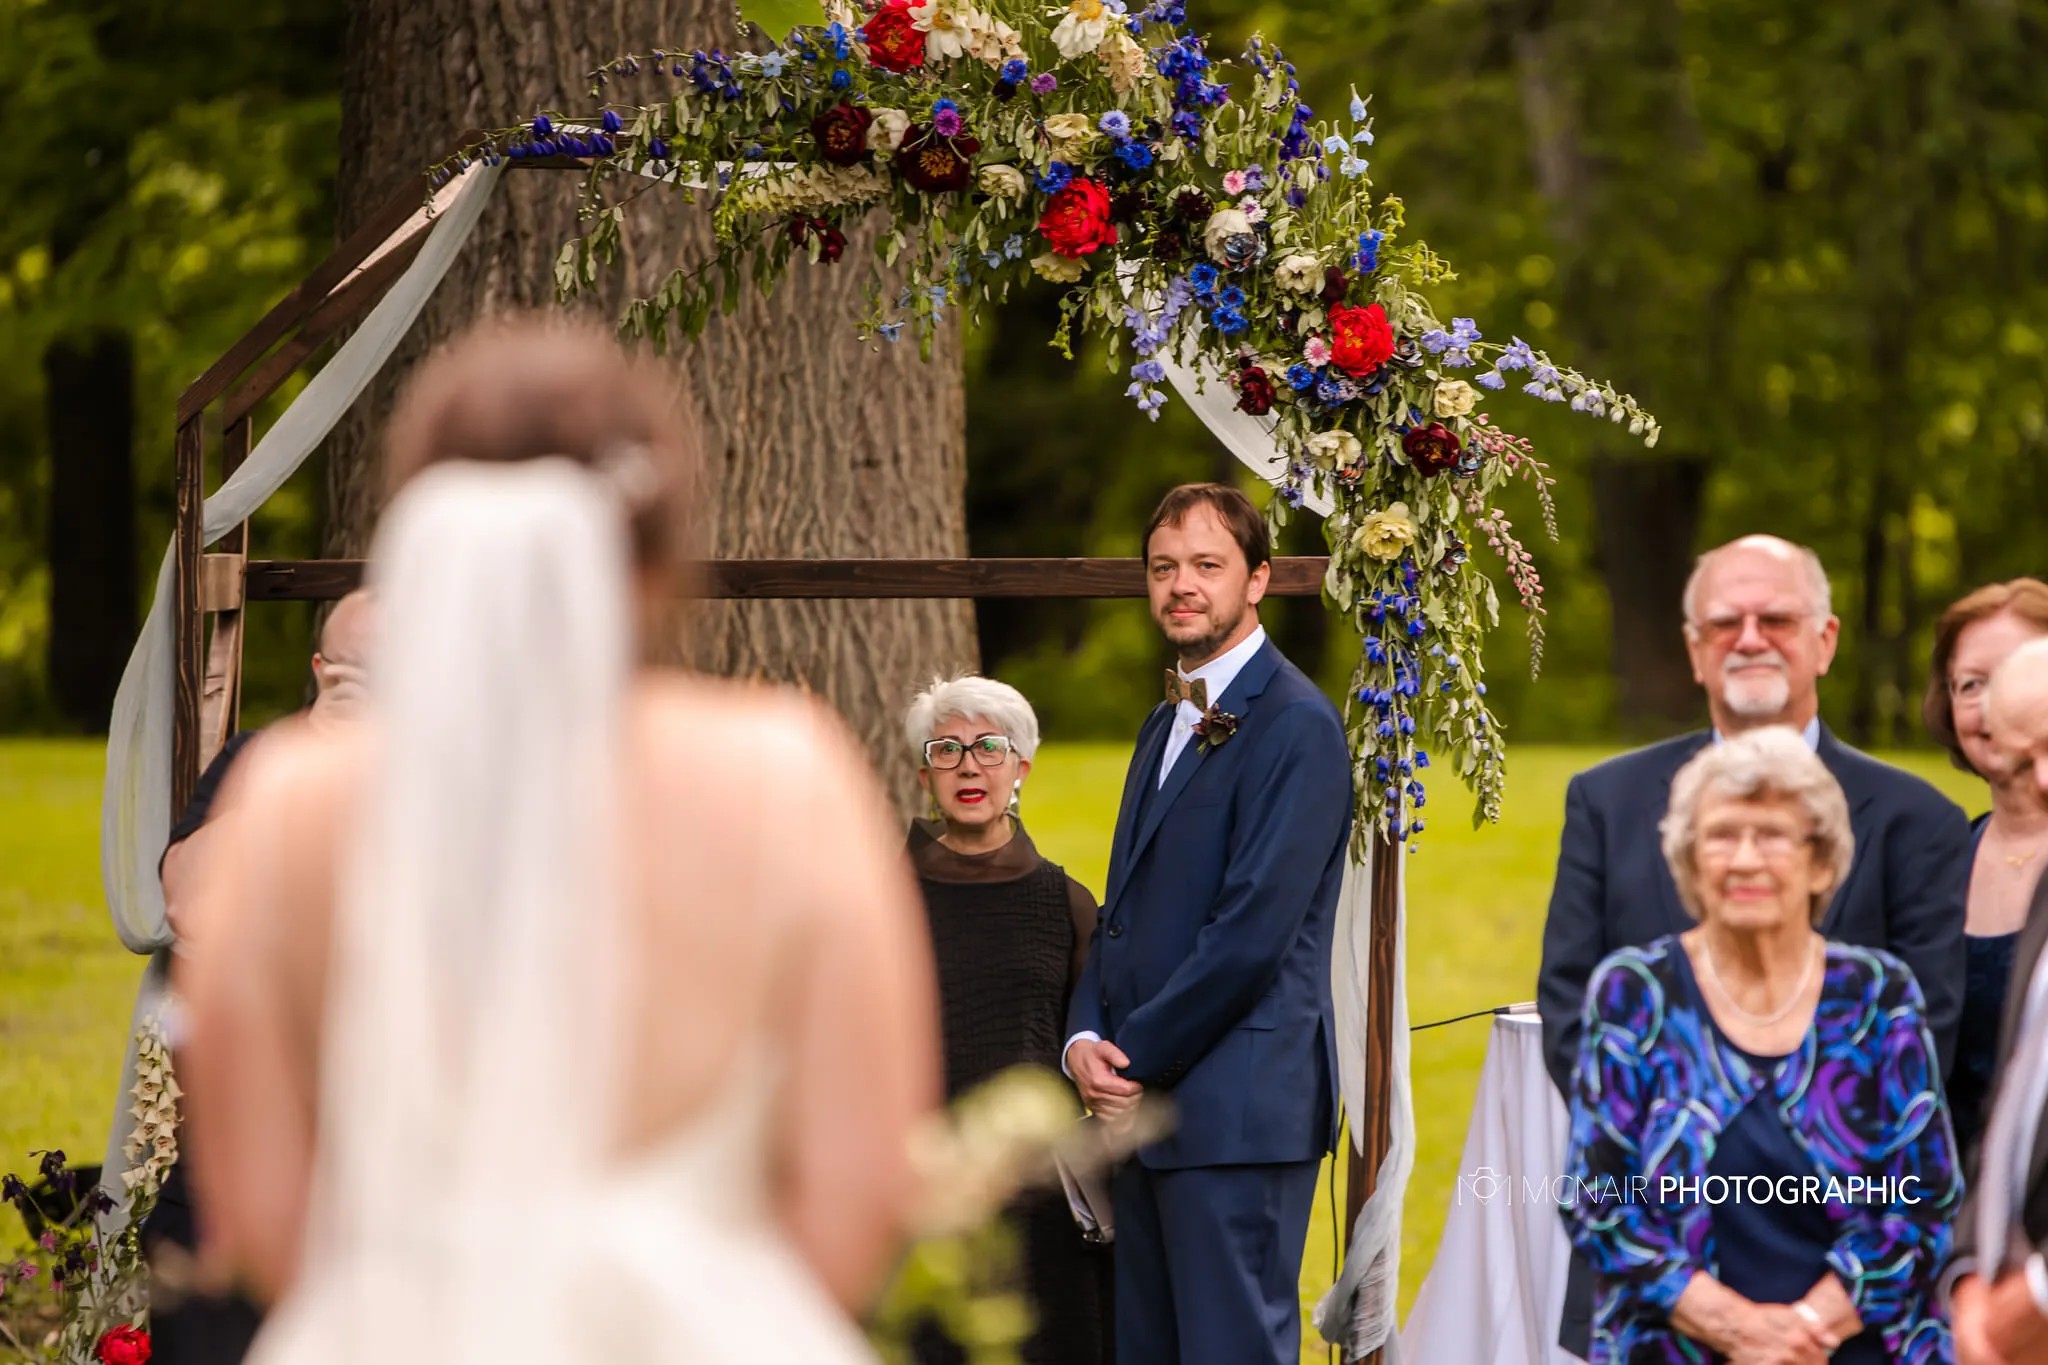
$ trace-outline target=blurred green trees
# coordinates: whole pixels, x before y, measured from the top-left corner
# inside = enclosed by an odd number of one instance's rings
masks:
[[[1194,2],[1189,20],[1229,53],[1257,28],[1295,59],[1309,104],[1334,109],[1356,85],[1379,119],[1372,179],[1406,204],[1408,226],[1461,270],[1443,301],[1494,336],[1522,335],[1629,388],[1665,422],[1654,453],[1511,391],[1489,401],[1498,420],[1533,437],[1559,478],[1562,541],[1546,544],[1534,503],[1513,509],[1544,570],[1549,611],[1543,685],[1532,687],[1513,609],[1490,654],[1494,695],[1516,738],[1668,732],[1697,714],[1676,631],[1678,588],[1697,548],[1751,529],[1812,542],[1831,567],[1845,644],[1823,702],[1835,724],[1872,743],[1911,740],[1928,627],[1943,603],[1980,580],[2048,570],[2039,521],[2048,500],[2048,250],[2047,6],[2040,0],[1821,0],[1790,7],[1751,0],[1393,0],[1273,5]],[[331,238],[341,0],[0,2],[0,195],[0,612],[0,727],[92,722],[75,683],[52,672],[51,568],[79,533],[52,527],[54,492],[46,356],[64,339],[125,335],[132,350],[132,495],[102,478],[99,519],[119,525],[118,498],[139,518],[134,583],[152,570],[168,527],[170,411],[176,392],[324,252]],[[1048,348],[1056,301],[1024,298],[970,341],[970,538],[979,554],[1127,554],[1157,493],[1178,479],[1230,476],[1228,461],[1178,406],[1147,423],[1098,355],[1069,364]],[[1128,735],[1149,699],[1160,650],[1139,605],[1038,602],[983,606],[982,657],[1037,701],[1050,734]],[[270,606],[253,614],[251,708],[274,711],[298,700],[306,613]],[[1312,603],[1286,603],[1267,618],[1291,653],[1340,686],[1350,652]],[[265,514],[258,552],[307,549],[318,512],[311,483]],[[1316,528],[1295,525],[1283,549],[1316,552]],[[77,628],[113,634],[119,603]]]

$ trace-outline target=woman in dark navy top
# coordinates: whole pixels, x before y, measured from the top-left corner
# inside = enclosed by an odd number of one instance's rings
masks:
[[[1973,1153],[1989,1110],[1998,1031],[2012,969],[2014,947],[2034,888],[2048,862],[2048,809],[2033,784],[2015,779],[2010,763],[2000,755],[1985,729],[1983,701],[1990,673],[2022,643],[2048,635],[2048,585],[2028,577],[1982,587],[1950,606],[1937,623],[1929,686],[1923,705],[1924,722],[1958,767],[1986,779],[1992,810],[1975,821],[1965,927],[1967,952],[1965,991],[1948,1091],[1960,1152]]]

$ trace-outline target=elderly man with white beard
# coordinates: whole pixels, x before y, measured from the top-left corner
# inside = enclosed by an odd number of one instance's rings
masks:
[[[1813,551],[1772,536],[1754,535],[1702,555],[1685,589],[1683,632],[1695,676],[1705,693],[1711,728],[1620,755],[1576,776],[1568,788],[1560,854],[1545,928],[1538,990],[1547,1068],[1561,1093],[1569,1094],[1581,1033],[1581,1012],[1592,969],[1609,953],[1692,927],[1662,856],[1659,833],[1673,777],[1691,757],[1723,736],[1783,725],[1801,733],[1842,787],[1850,808],[1855,857],[1817,928],[1831,940],[1888,951],[1906,964],[1918,981],[1945,1076],[1952,1053],[1965,973],[1965,898],[1970,861],[1970,832],[1964,813],[1926,782],[1852,749],[1835,738],[1819,718],[1818,681],[1834,659],[1839,629],[1824,568]],[[1575,1257],[1559,1344],[1586,1356],[1590,1329],[1590,1276]]]

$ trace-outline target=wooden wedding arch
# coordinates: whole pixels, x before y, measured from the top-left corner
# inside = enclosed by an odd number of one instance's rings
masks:
[[[333,601],[357,585],[363,568],[360,560],[276,560],[251,557],[247,522],[230,529],[212,552],[203,547],[202,515],[208,456],[207,417],[218,406],[220,478],[231,475],[254,448],[254,411],[291,376],[375,304],[418,255],[435,220],[426,209],[433,189],[424,175],[409,180],[184,391],[175,406],[175,701],[171,809],[184,809],[204,765],[237,727],[241,698],[243,613],[253,601]],[[1047,598],[1127,599],[1147,596],[1141,562],[1135,558],[965,558],[953,559],[712,560],[700,577],[703,595],[718,599]],[[1348,1209],[1337,1237],[1346,1239],[1386,1153],[1399,848],[1381,835],[1374,846],[1366,1092],[1379,1101],[1367,1117],[1363,1157],[1353,1150],[1348,1175]],[[1319,596],[1327,561],[1321,557],[1276,557],[1269,594],[1296,597]],[[559,155],[508,160],[506,170],[587,170],[585,158]]]

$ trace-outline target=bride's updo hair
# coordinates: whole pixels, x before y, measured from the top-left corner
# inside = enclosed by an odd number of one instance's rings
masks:
[[[393,496],[428,465],[455,460],[513,463],[556,455],[589,467],[615,484],[626,507],[635,562],[642,569],[677,573],[688,556],[698,450],[693,425],[674,380],[651,360],[625,351],[610,333],[589,322],[529,313],[487,321],[449,341],[419,366],[394,409],[385,440],[388,495]]]

